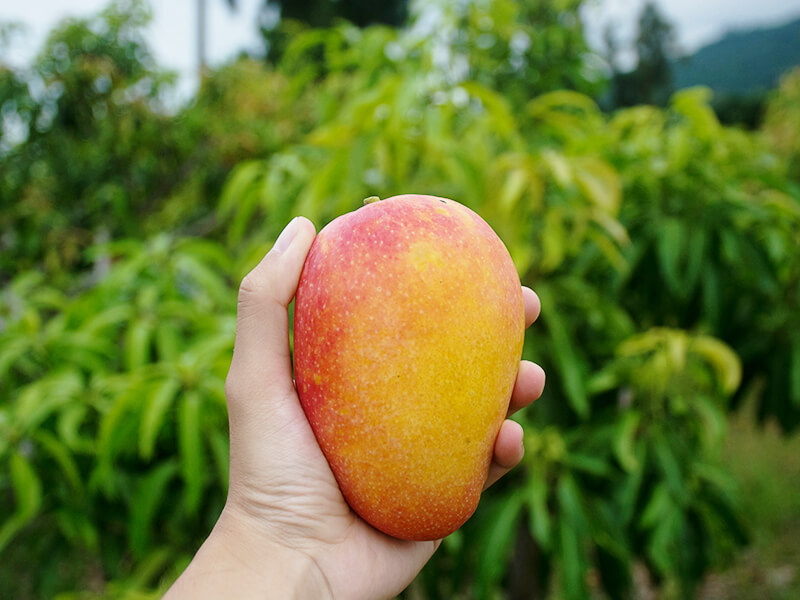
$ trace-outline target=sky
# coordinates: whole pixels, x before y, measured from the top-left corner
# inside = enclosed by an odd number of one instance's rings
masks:
[[[800,0],[657,0],[661,13],[675,26],[679,49],[684,53],[690,53],[715,40],[731,29],[737,29],[776,25],[800,17]],[[634,38],[635,22],[645,0],[588,0],[585,12],[590,42],[599,43],[605,24],[613,20],[622,24],[618,33],[621,42]]]
[[[688,53],[717,38],[728,29],[776,24],[800,16],[800,0],[659,0],[659,5],[664,15],[675,25],[680,49]],[[177,71],[180,75],[180,95],[189,96],[196,84],[196,0],[149,0],[155,16],[147,32],[147,38],[161,66]],[[4,59],[19,67],[29,61],[41,46],[48,31],[61,19],[68,16],[88,16],[102,9],[109,0],[0,0],[0,22],[19,21],[26,27],[27,35],[16,37]],[[208,11],[208,58],[212,65],[222,64],[240,51],[259,47],[255,24],[257,12],[263,0],[239,0],[239,8],[232,13],[224,0],[206,0]],[[617,33],[622,45],[633,37],[634,24],[644,0],[588,0],[584,12],[590,42],[599,43],[605,25],[612,21],[618,24]]]

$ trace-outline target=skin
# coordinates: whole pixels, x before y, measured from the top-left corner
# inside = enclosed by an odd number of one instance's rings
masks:
[[[292,377],[288,338],[288,306],[294,296],[304,261],[316,233],[312,222],[298,217],[288,225],[270,252],[242,282],[239,293],[237,330],[233,360],[226,383],[231,440],[229,493],[225,507],[213,531],[164,598],[301,598],[372,599],[391,598],[407,587],[438,547],[442,540],[423,542],[402,541],[378,532],[354,514],[344,500],[299,403]],[[521,460],[523,432],[520,425],[507,419],[499,430],[485,488],[494,483]],[[533,363],[521,361],[508,413],[519,411],[541,395],[545,379],[543,370]],[[538,317],[540,306],[538,298],[530,289],[523,288],[527,327]]]

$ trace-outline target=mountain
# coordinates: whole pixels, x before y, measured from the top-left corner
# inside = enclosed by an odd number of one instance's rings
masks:
[[[699,85],[710,86],[718,96],[754,96],[776,87],[782,74],[794,66],[800,65],[800,18],[789,23],[774,27],[729,32],[719,40],[704,47],[688,58],[677,61],[673,66],[674,81],[676,89]]]

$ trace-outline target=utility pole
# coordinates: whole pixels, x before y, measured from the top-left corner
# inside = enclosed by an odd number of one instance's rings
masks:
[[[197,0],[197,51],[198,77],[201,81],[206,71],[206,0]]]

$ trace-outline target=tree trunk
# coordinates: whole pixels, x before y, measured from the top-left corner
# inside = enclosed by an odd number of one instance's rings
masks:
[[[206,0],[197,0],[197,54],[198,78],[202,79],[206,69]]]

